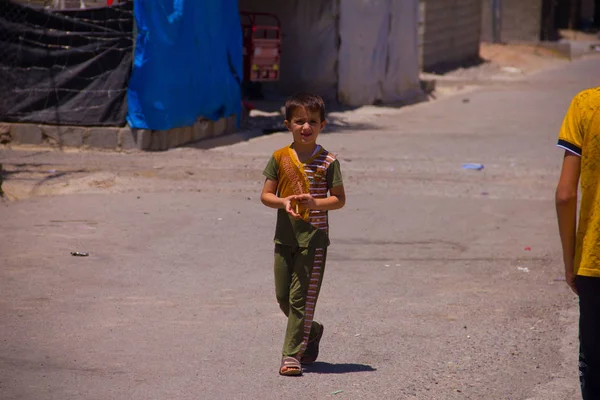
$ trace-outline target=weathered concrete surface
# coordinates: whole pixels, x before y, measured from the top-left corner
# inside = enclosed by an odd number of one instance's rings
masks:
[[[272,237],[275,213],[260,204],[261,172],[271,152],[291,140],[287,134],[276,134],[210,150],[182,148],[162,153],[116,154],[112,153],[39,151],[0,151],[0,160],[7,171],[4,187],[10,196],[24,200],[0,204],[0,344],[0,399],[287,399],[310,398],[384,399],[515,399],[560,400],[577,398],[577,302],[563,281],[552,198],[562,154],[554,146],[559,125],[572,96],[581,89],[599,84],[599,58],[590,58],[506,87],[491,87],[436,102],[398,109],[369,107],[330,116],[348,124],[322,136],[321,144],[340,155],[348,196],[347,208],[331,214],[332,242],[317,316],[326,326],[320,361],[300,379],[277,376],[284,320],[275,303],[272,279]],[[460,169],[466,161],[486,164],[481,172]],[[87,258],[71,257],[74,250],[90,252]]]
[[[113,150],[115,151],[140,150],[161,151],[189,144],[217,136],[225,136],[233,133],[236,129],[236,115],[214,121],[199,119],[193,126],[173,129],[165,131],[139,130],[127,127],[90,127],[62,126],[9,123],[2,123],[0,130],[0,144],[31,145],[44,145],[51,148],[58,147]]]

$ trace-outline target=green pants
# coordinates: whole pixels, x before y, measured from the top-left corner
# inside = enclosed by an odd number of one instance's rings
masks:
[[[302,248],[276,244],[275,249],[275,258],[274,269],[276,296],[281,309],[288,318],[287,326],[283,348],[283,356],[301,357],[308,341],[316,337],[321,327],[313,320],[314,312],[322,281],[326,258],[327,248]]]

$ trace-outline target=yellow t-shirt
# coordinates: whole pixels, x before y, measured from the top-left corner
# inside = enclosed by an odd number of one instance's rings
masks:
[[[575,259],[575,274],[592,277],[600,277],[600,87],[591,89],[585,90],[574,97],[566,115],[559,136],[558,146],[581,157],[581,174],[580,178],[581,194],[581,200],[579,221],[577,233]]]

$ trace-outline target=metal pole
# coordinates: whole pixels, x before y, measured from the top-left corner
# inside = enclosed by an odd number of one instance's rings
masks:
[[[490,6],[489,4],[490,9],[491,27],[491,38],[493,43],[496,43],[496,21],[495,8],[496,0],[490,0]]]
[[[501,40],[501,0],[490,0],[490,9],[492,32],[492,43],[499,43]]]

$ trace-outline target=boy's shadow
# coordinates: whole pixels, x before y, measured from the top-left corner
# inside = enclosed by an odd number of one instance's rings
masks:
[[[327,374],[339,374],[361,372],[372,372],[377,370],[369,365],[349,363],[333,364],[325,362],[316,362],[312,364],[304,366],[303,367],[304,372],[308,373]]]

